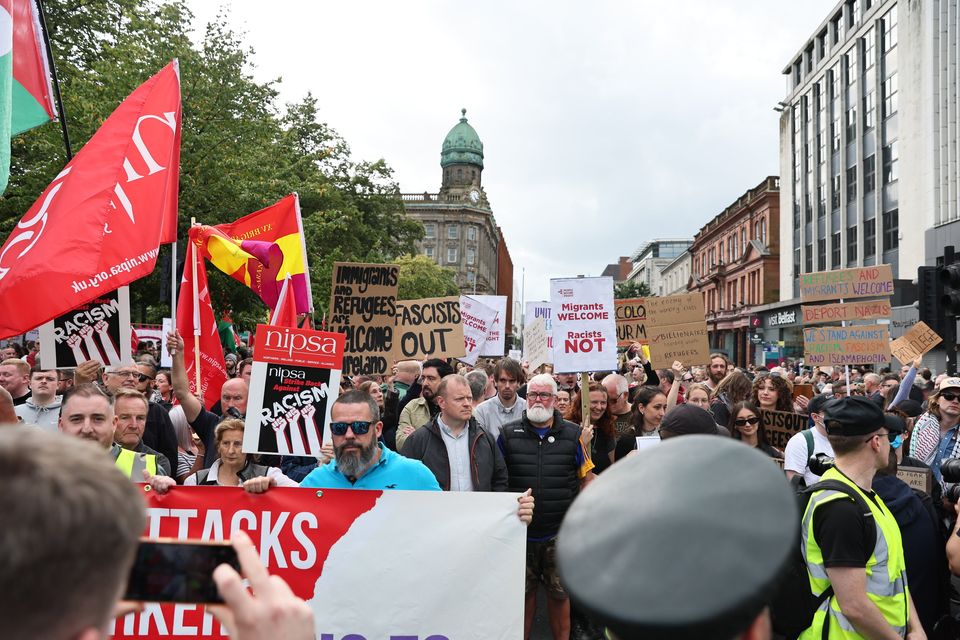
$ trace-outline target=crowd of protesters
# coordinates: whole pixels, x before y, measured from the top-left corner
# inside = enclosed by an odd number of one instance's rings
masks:
[[[133,480],[147,479],[160,492],[177,484],[238,486],[255,493],[277,486],[431,489],[450,491],[515,491],[523,494],[517,514],[528,527],[526,632],[529,637],[539,586],[546,589],[550,626],[555,638],[600,638],[604,630],[590,614],[571,606],[557,567],[555,543],[565,515],[581,491],[597,477],[634,455],[645,438],[663,440],[682,435],[710,435],[737,441],[781,465],[787,478],[812,486],[824,473],[814,459],[821,454],[843,461],[851,456],[843,429],[856,430],[857,437],[886,429],[891,449],[874,453],[884,459],[864,494],[881,497],[899,527],[918,623],[900,625],[915,637],[949,616],[949,565],[960,571],[960,542],[956,542],[956,504],[950,499],[952,482],[940,472],[943,461],[960,457],[960,379],[922,369],[919,360],[900,369],[812,368],[793,363],[735,368],[722,353],[711,354],[709,364],[688,368],[678,361],[669,369],[654,370],[639,343],[624,351],[616,371],[554,375],[549,364],[532,371],[525,364],[508,358],[471,365],[439,359],[397,362],[387,376],[342,376],[341,395],[332,412],[331,437],[319,457],[273,456],[241,452],[252,358],[244,345],[227,359],[230,378],[210,411],[190,392],[183,361],[183,339],[174,332],[167,336],[173,367],[161,370],[157,345],[141,341],[132,364],[104,370],[97,362],[83,363],[74,370],[45,370],[34,345],[26,350],[14,344],[0,351],[0,404],[10,403],[20,422],[98,442]],[[856,558],[864,546],[830,527],[825,508],[817,510],[814,537],[828,575],[838,567],[871,567],[867,561]],[[809,428],[792,436],[783,451],[769,443],[763,417],[771,411],[804,415]],[[933,479],[930,494],[909,487],[895,477],[898,465],[930,469]],[[843,399],[858,398],[853,418],[844,418]]]

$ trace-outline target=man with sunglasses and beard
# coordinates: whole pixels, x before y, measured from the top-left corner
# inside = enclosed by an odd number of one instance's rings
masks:
[[[357,390],[351,390],[339,396],[332,406],[330,428],[334,450],[334,459],[310,472],[303,480],[300,486],[309,488],[426,490],[441,491],[440,487],[433,473],[422,462],[406,458],[384,446],[379,441],[383,427],[378,407],[370,394]]]
[[[940,469],[942,462],[948,459],[960,457],[960,398],[960,377],[947,377],[941,381],[939,388],[929,399],[927,412],[918,418],[911,436],[909,454],[930,467],[936,480],[943,485]]]

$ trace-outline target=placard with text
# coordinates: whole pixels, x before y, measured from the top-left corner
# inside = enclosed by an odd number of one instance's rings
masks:
[[[806,364],[816,366],[820,365],[883,364],[889,362],[891,357],[889,335],[887,325],[863,325],[846,327],[834,326],[803,328],[804,344],[804,357]]]
[[[84,361],[94,360],[108,367],[133,364],[129,288],[125,286],[112,291],[107,292],[44,324],[39,327],[40,359],[44,369],[73,368]]]
[[[894,292],[892,270],[891,265],[882,265],[800,274],[800,297],[802,302],[806,302],[871,297],[892,296]]]
[[[617,366],[617,340],[612,278],[607,277],[551,279],[551,302],[554,334],[554,371],[560,373],[615,370]]]
[[[321,445],[329,439],[330,410],[339,393],[345,336],[341,333],[316,331],[271,325],[257,325],[242,452],[302,456],[319,456]]]
[[[553,356],[553,344],[552,311],[551,305],[549,301],[526,302],[524,321],[525,327],[533,322],[538,318],[543,318],[547,339],[547,347],[546,357],[543,363],[552,363],[554,359]],[[524,360],[530,360],[527,349],[527,345],[525,340],[523,346],[524,356]]]
[[[422,360],[426,358],[461,358],[465,356],[464,332],[458,296],[402,301],[397,302],[396,328],[392,357],[394,362],[413,359]]]
[[[498,310],[470,296],[460,296],[459,306],[464,340],[465,355],[460,360],[471,365],[475,364],[492,332],[498,314]]]
[[[510,328],[506,326],[507,296],[495,295],[481,295],[471,294],[470,297],[495,310],[496,314],[494,321],[480,351],[480,356],[487,357],[501,357],[505,355],[506,341],[506,335]]]
[[[649,342],[646,330],[646,300],[642,298],[635,298],[631,299],[621,299],[615,300],[615,317],[618,346],[629,346],[634,343],[648,344]]]
[[[343,375],[385,375],[389,372],[394,330],[399,272],[399,266],[390,264],[372,264],[335,262],[333,268],[329,322],[330,330],[343,333],[345,337]]]

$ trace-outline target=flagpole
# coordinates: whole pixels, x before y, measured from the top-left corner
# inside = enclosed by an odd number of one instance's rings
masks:
[[[54,56],[47,26],[43,0],[36,0],[39,11],[39,17],[47,56],[50,67],[51,77],[56,105],[58,111],[65,148],[67,161],[71,161],[73,157],[66,119],[66,115],[64,110]]]
[[[198,395],[202,396],[200,369],[200,339],[201,331],[199,319],[200,315],[199,302],[196,244],[195,242],[190,242],[191,256],[193,277],[192,281],[194,329],[194,343],[195,377],[196,391]],[[191,218],[191,227],[196,225],[195,218]]]
[[[176,267],[177,257],[177,240],[174,240],[171,246],[171,329],[175,332],[177,328],[177,312],[176,308],[177,300],[177,271]]]

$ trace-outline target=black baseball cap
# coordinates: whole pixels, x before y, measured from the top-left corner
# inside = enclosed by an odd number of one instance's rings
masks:
[[[901,419],[891,414],[887,414],[874,402],[865,396],[852,396],[841,398],[832,399],[822,407],[823,419],[828,435],[849,436],[869,435],[884,427],[893,433],[905,432],[905,425]]]

